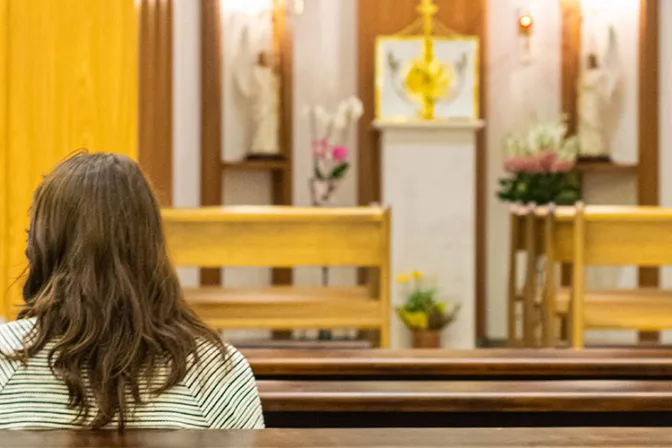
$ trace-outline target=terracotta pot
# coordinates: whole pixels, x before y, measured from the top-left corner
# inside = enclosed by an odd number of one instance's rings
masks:
[[[420,330],[411,332],[413,333],[413,348],[420,349],[435,349],[441,347],[441,333],[438,331]]]

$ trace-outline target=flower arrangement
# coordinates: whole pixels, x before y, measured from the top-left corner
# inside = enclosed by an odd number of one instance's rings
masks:
[[[414,271],[409,274],[402,274],[397,277],[397,282],[403,287],[406,298],[404,305],[397,308],[397,314],[406,326],[413,331],[439,331],[454,321],[456,318],[460,308],[460,304],[454,304],[448,307],[443,302],[438,302],[436,298],[437,292],[436,288],[431,285],[419,271]]]
[[[500,180],[499,198],[507,202],[543,205],[551,203],[562,205],[571,205],[580,199],[580,186],[576,175],[573,170],[579,150],[579,142],[577,136],[567,137],[567,127],[564,120],[545,123],[539,123],[531,128],[526,136],[509,135],[504,142],[505,155],[504,168],[509,173],[508,177]]]
[[[341,181],[346,175],[350,167],[348,143],[354,127],[363,114],[363,106],[360,99],[353,96],[341,102],[337,107],[335,112],[330,113],[322,106],[307,107],[304,114],[308,116],[310,126],[313,169],[313,175],[309,181],[312,201],[312,205],[317,206],[328,204]]]

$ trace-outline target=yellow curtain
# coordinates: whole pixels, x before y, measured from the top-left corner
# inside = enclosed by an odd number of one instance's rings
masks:
[[[33,191],[44,174],[65,157],[79,149],[123,153],[135,158],[137,151],[138,54],[138,27],[137,8],[134,0],[0,0],[0,143],[2,152],[0,158],[0,279],[4,316],[11,319],[15,316],[20,299],[20,282],[15,282],[25,268],[25,247],[28,210]]]

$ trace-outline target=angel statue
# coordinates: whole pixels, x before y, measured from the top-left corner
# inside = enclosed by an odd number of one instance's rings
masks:
[[[246,25],[243,31],[234,68],[234,76],[237,89],[246,100],[250,107],[251,142],[248,151],[248,157],[279,157],[281,153],[279,142],[279,79],[277,59],[272,48],[272,23],[270,19],[262,22],[261,17],[259,22],[261,30]]]
[[[581,78],[579,88],[578,133],[580,144],[580,154],[584,157],[603,159],[610,159],[610,146],[608,118],[613,114],[614,100],[620,77],[616,33],[614,27],[609,26],[608,43],[604,57],[599,57],[597,49],[590,52],[587,57],[587,63]]]

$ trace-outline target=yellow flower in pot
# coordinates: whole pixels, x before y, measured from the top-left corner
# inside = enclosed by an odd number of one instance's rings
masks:
[[[440,348],[440,331],[455,320],[460,308],[460,304],[453,304],[449,306],[442,302],[438,302],[436,298],[437,292],[435,287],[430,286],[420,271],[414,271],[408,274],[402,274],[397,277],[397,281],[405,290],[406,299],[404,305],[396,309],[398,315],[402,321],[413,333],[413,348]]]

